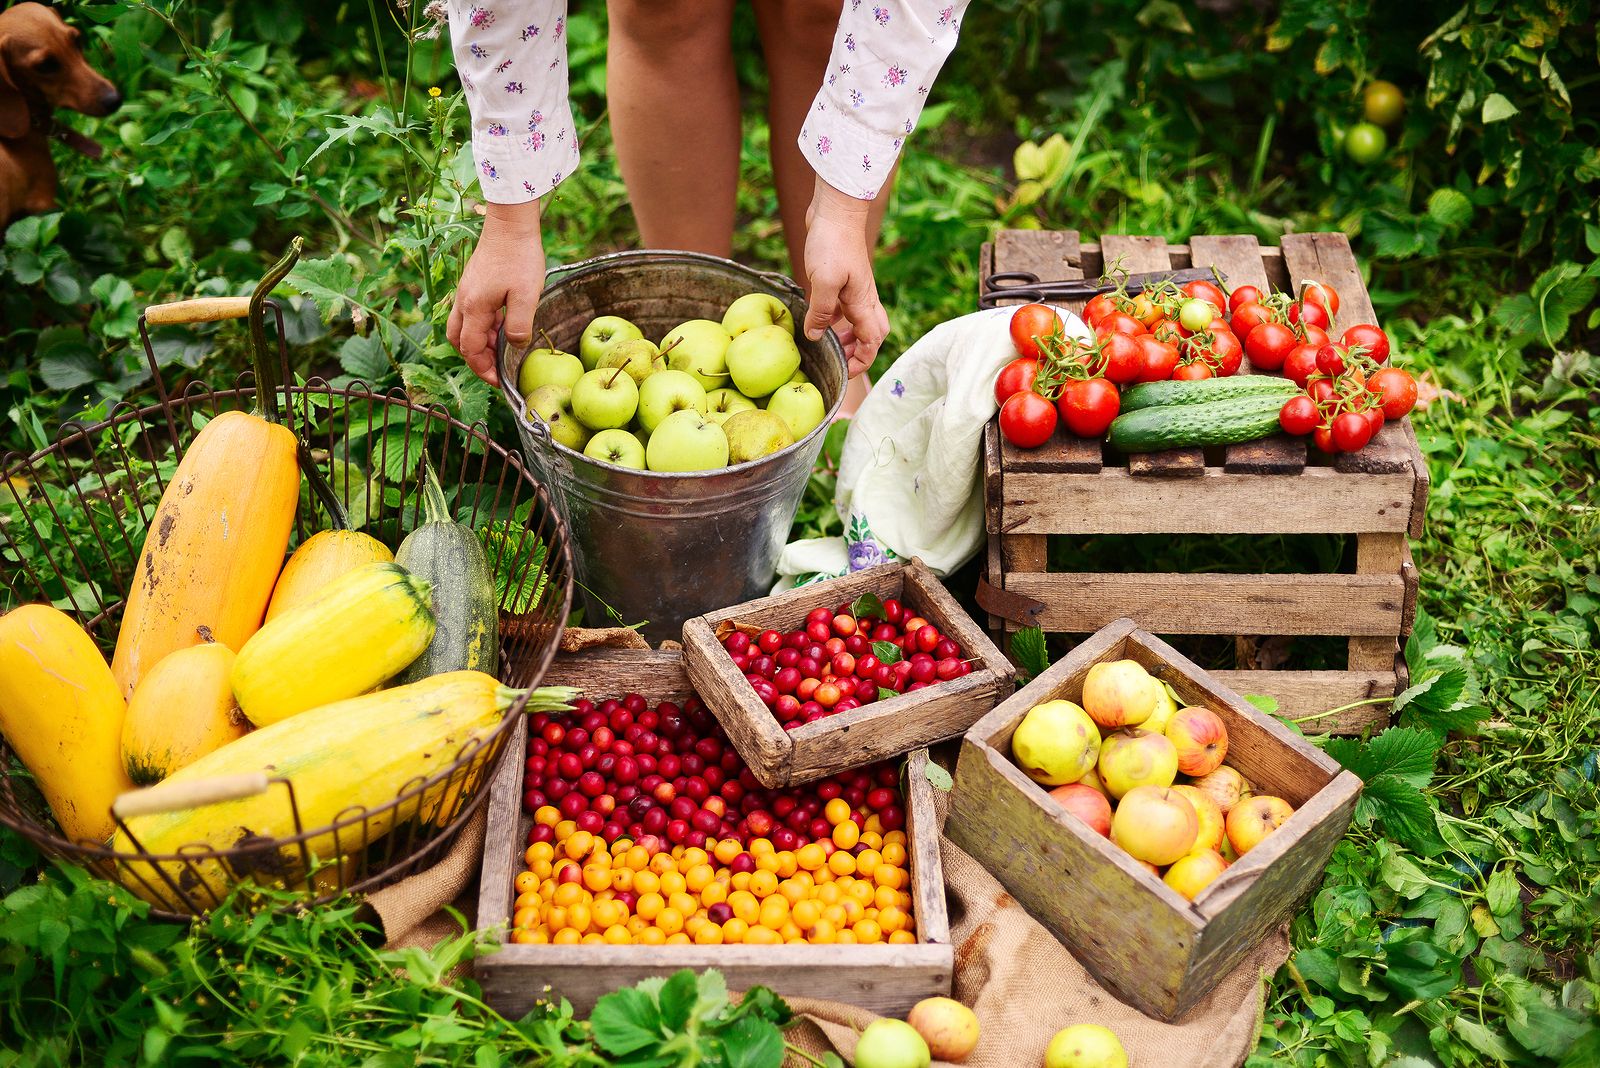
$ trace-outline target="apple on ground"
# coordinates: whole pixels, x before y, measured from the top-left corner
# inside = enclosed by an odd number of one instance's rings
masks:
[[[1191,785],[1210,796],[1225,816],[1242,799],[1248,788],[1243,776],[1233,767],[1224,765],[1205,775],[1196,778]]]
[[[639,470],[646,470],[646,450],[644,444],[631,432],[621,429],[605,429],[594,435],[584,449],[584,454],[593,459],[618,466]]]
[[[1128,792],[1118,804],[1112,823],[1111,838],[1135,859],[1159,866],[1173,863],[1191,851],[1198,833],[1198,821],[1193,808],[1184,796],[1169,788],[1141,785]]]
[[[755,460],[780,451],[794,444],[794,439],[783,420],[769,412],[758,410],[735,413],[720,424],[728,442],[730,464],[737,464]]]
[[[518,390],[525,398],[540,386],[554,384],[571,388],[583,374],[585,369],[581,360],[575,355],[551,348],[538,348],[530,351],[519,368],[517,380]]]
[[[636,384],[641,386],[645,379],[657,371],[666,369],[667,364],[656,345],[647,339],[639,338],[613,344],[600,360],[597,368],[625,368]]]
[[[1139,725],[1144,729],[1164,734],[1168,723],[1179,707],[1169,687],[1162,681],[1151,677],[1151,685],[1156,698],[1155,706],[1149,717]]]
[[[1129,1068],[1129,1058],[1117,1035],[1106,1027],[1094,1024],[1077,1024],[1063,1029],[1052,1037],[1045,1051],[1044,1068]]]
[[[1226,825],[1228,838],[1234,849],[1241,856],[1253,848],[1290,818],[1294,811],[1287,801],[1270,795],[1256,795],[1242,801],[1228,813]]]
[[[931,997],[917,1003],[908,1014],[906,1020],[925,1040],[932,1057],[945,1062],[960,1063],[975,1049],[980,1035],[979,1022],[974,1012],[962,1003],[946,997]]]
[[[769,325],[749,329],[733,340],[726,350],[726,365],[736,387],[747,396],[757,397],[769,395],[786,383],[800,366],[800,355],[791,332],[781,326]]]
[[[1228,749],[1228,733],[1223,720],[1212,710],[1202,707],[1187,707],[1180,710],[1172,716],[1165,733],[1177,751],[1179,770],[1184,774],[1197,777],[1209,774],[1222,765]]]
[[[916,1029],[904,1021],[885,1017],[873,1021],[858,1035],[854,1057],[855,1068],[928,1068],[931,1063],[931,1052],[926,1042]]]
[[[665,417],[651,434],[646,450],[648,470],[656,472],[688,472],[714,469],[727,466],[730,447],[721,427],[706,418],[701,411],[689,408],[673,412]]]
[[[1049,796],[1069,812],[1081,820],[1093,830],[1105,837],[1109,837],[1112,817],[1112,808],[1106,796],[1095,788],[1078,783],[1071,783],[1055,787],[1049,791]]]
[[[1199,825],[1195,850],[1219,849],[1225,837],[1225,818],[1212,796],[1192,785],[1185,784],[1172,787],[1190,801],[1196,812]]]
[[[710,391],[707,395],[707,407],[706,416],[716,422],[725,423],[728,418],[739,412],[757,410],[756,404],[733,388],[721,388]]]
[[[1109,729],[1141,725],[1155,710],[1156,698],[1148,672],[1135,661],[1126,659],[1095,664],[1088,670],[1083,683],[1082,704],[1092,719],[1101,726]]]
[[[622,367],[596,369],[585,373],[572,390],[570,406],[580,421],[590,430],[619,429],[628,425],[638,410],[639,392],[632,376]]]
[[[584,448],[590,437],[590,431],[582,425],[570,408],[572,390],[568,387],[553,384],[539,387],[526,398],[528,414],[538,418],[547,425],[554,441],[559,444],[580,451]]]
[[[728,386],[729,378],[726,358],[730,343],[729,331],[720,323],[705,319],[693,319],[680,324],[668,332],[662,339],[661,347],[669,368],[692,374],[706,391]]]
[[[605,315],[591,320],[580,336],[579,354],[585,368],[591,370],[597,367],[600,360],[614,343],[643,337],[642,331],[630,321],[617,316]]]
[[[1172,863],[1164,875],[1165,883],[1186,899],[1192,901],[1227,868],[1228,863],[1215,849],[1205,849],[1192,852]]]
[[[823,422],[826,416],[826,403],[819,390],[809,382],[785,384],[775,391],[766,403],[766,410],[783,418],[797,441],[803,438]]]
[[[1030,778],[1047,785],[1060,785],[1076,782],[1095,767],[1101,751],[1101,742],[1097,729],[1081,707],[1069,701],[1055,700],[1036,705],[1027,712],[1012,737],[1012,753],[1019,766]]]
[[[723,317],[721,324],[732,338],[759,326],[778,325],[793,334],[795,326],[793,316],[785,303],[775,296],[764,293],[750,293],[738,298],[730,304]]]
[[[692,375],[678,370],[668,370],[655,373],[646,379],[640,390],[638,409],[638,420],[647,434],[652,434],[667,417],[678,411],[691,410],[703,415],[707,408],[707,397],[704,389]]]
[[[1136,727],[1115,732],[1102,741],[1097,768],[1101,781],[1112,798],[1120,798],[1136,787],[1145,786],[1167,787],[1173,785],[1177,772],[1177,756],[1171,742],[1163,736]]]

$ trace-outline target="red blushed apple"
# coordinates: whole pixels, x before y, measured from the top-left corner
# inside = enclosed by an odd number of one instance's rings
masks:
[[[1218,769],[1222,764],[1228,750],[1228,737],[1226,727],[1221,718],[1211,710],[1201,707],[1186,707],[1175,713],[1166,727],[1165,735],[1173,744],[1177,753],[1179,771],[1190,776],[1204,776]]]
[[[1090,668],[1084,679],[1081,705],[1095,722],[1104,729],[1138,725],[1149,718],[1157,703],[1151,677],[1141,665],[1131,659],[1099,663]]]
[[[1176,861],[1168,868],[1164,876],[1164,882],[1187,900],[1193,900],[1228,867],[1228,862],[1215,850],[1208,849],[1191,853]]]
[[[1135,859],[1159,866],[1173,863],[1191,851],[1198,833],[1198,819],[1192,806],[1184,796],[1169,788],[1141,786],[1129,791],[1121,800],[1113,817],[1111,838]]]
[[[1209,795],[1192,785],[1177,785],[1172,788],[1187,798],[1195,809],[1198,821],[1198,833],[1193,851],[1212,850],[1220,849],[1225,836],[1225,817],[1216,803]]]
[[[1241,774],[1232,767],[1223,766],[1206,775],[1196,778],[1192,785],[1212,798],[1225,817],[1247,792],[1247,784]]]
[[[1057,787],[1049,792],[1049,796],[1069,812],[1102,836],[1110,837],[1112,808],[1104,794],[1090,786],[1075,783]]]
[[[1256,795],[1242,801],[1228,813],[1226,824],[1228,839],[1237,853],[1242,856],[1279,827],[1293,815],[1294,809],[1283,799],[1267,795]]]

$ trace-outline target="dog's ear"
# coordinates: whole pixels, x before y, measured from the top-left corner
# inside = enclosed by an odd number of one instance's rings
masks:
[[[0,38],[0,137],[17,138],[27,134],[30,121],[28,105],[19,87],[14,83],[7,65],[6,54],[9,38]]]

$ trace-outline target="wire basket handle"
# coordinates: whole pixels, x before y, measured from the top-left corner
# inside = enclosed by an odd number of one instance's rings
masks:
[[[120,821],[139,816],[187,810],[227,801],[239,800],[261,794],[271,786],[271,778],[264,772],[247,772],[180,783],[168,783],[122,793],[115,798],[112,805],[113,815]]]
[[[215,322],[246,317],[249,313],[250,297],[200,297],[148,306],[145,311],[145,320],[149,325],[158,326]]]

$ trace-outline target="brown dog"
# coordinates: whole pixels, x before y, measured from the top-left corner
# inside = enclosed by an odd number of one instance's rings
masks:
[[[82,33],[64,23],[54,10],[38,3],[24,2],[0,12],[0,227],[25,214],[48,212],[56,206],[57,173],[48,142],[56,133],[51,113],[59,107],[94,116],[110,115],[123,101],[117,87],[89,66],[82,54]]]

